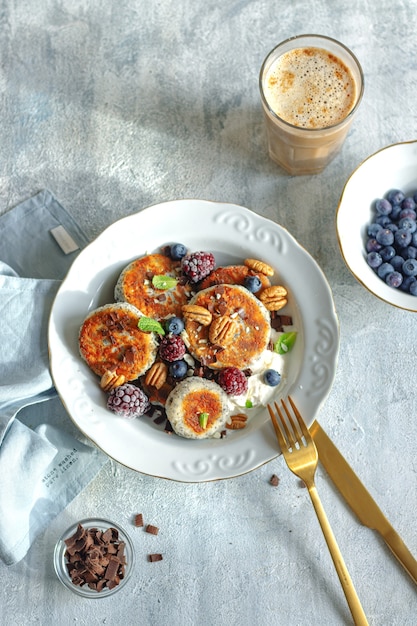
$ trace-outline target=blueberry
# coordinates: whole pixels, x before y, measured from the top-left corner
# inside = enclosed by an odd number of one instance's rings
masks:
[[[185,376],[186,376],[188,370],[188,366],[185,360],[179,360],[172,362],[169,366],[169,372],[171,376],[175,379],[179,379],[184,377]]]
[[[391,261],[391,260],[396,254],[395,248],[392,246],[386,246],[379,251],[379,254],[384,262],[386,262]]]
[[[403,217],[399,220],[398,224],[399,228],[408,230],[412,233],[414,233],[417,229],[417,225],[416,220],[411,218],[412,217]]]
[[[410,287],[413,282],[417,282],[415,277],[413,276],[406,276],[403,280],[402,284],[400,286],[400,290],[401,290],[408,293],[410,291]]]
[[[394,205],[392,209],[392,211],[390,215],[390,219],[393,221],[398,219],[402,209],[401,205]]]
[[[178,317],[171,317],[166,321],[165,326],[166,331],[175,335],[179,335],[184,329],[184,323],[182,319]]]
[[[379,215],[388,215],[390,214],[392,210],[392,206],[390,202],[386,199],[377,199],[375,203],[375,207],[376,211]]]
[[[375,238],[377,242],[384,246],[390,246],[394,241],[394,233],[390,230],[386,228],[382,228],[376,235]]]
[[[375,222],[373,222],[368,225],[367,233],[369,237],[374,238],[377,232],[382,229],[382,226],[379,224]]]
[[[262,283],[258,276],[254,275],[250,275],[245,277],[244,282],[244,286],[252,293],[256,293],[261,289],[262,285]]]
[[[372,268],[375,269],[377,268],[382,264],[383,260],[378,252],[374,251],[368,253],[367,258],[368,265]],[[401,257],[401,262],[403,263],[404,261]]]
[[[401,209],[397,217],[397,219],[409,218],[412,220],[416,220],[417,218],[417,214],[415,210],[413,209]]]
[[[187,251],[186,247],[182,244],[180,243],[176,243],[171,245],[170,250],[170,254],[172,259],[175,260],[180,260],[186,255]]]
[[[390,263],[396,272],[397,271],[402,271],[402,267],[404,262],[404,258],[401,256],[396,254],[390,261]]]
[[[405,197],[401,204],[401,207],[404,209],[410,209],[415,210],[416,208],[416,203],[414,198],[410,196],[406,197]]]
[[[276,386],[280,383],[281,377],[281,375],[276,370],[272,369],[267,369],[264,373],[264,381],[267,385],[272,386]]]
[[[412,234],[409,230],[403,229],[400,228],[399,230],[395,232],[394,236],[396,245],[400,248],[404,248],[408,246],[410,243],[412,238]]]
[[[400,250],[401,255],[405,260],[410,259],[416,259],[417,257],[417,248],[414,246],[410,245]]]
[[[367,240],[366,248],[367,252],[376,251],[380,251],[383,246],[379,243],[378,243],[376,239],[372,238]]]
[[[390,217],[381,215],[375,219],[375,223],[376,223],[384,227],[391,222],[391,221]]]
[[[416,276],[417,274],[417,260],[415,259],[408,259],[406,260],[405,260],[402,266],[402,271],[405,276]]]
[[[386,263],[383,263],[378,267],[377,272],[379,277],[385,280],[385,277],[390,273],[394,272],[394,270],[393,266],[389,263],[385,262]]]
[[[386,197],[389,202],[394,205],[400,205],[404,199],[405,197],[404,193],[400,190],[396,189],[391,189],[388,193]]]
[[[403,281],[403,277],[401,273],[397,271],[394,271],[389,273],[385,276],[385,280],[388,285],[392,287],[397,288],[401,285]]]
[[[409,291],[411,295],[416,296],[417,296],[417,280],[415,280],[411,282],[409,286]]]

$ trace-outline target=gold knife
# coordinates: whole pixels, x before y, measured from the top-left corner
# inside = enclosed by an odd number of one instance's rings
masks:
[[[337,488],[356,515],[362,524],[379,532],[382,537],[392,552],[417,585],[417,562],[401,538],[384,515],[368,491],[356,475],[335,445],[316,420],[314,421],[310,429],[319,454],[319,459]]]

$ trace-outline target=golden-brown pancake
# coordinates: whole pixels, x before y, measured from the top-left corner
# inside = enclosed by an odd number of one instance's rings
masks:
[[[228,399],[224,391],[216,382],[198,377],[190,377],[177,384],[168,396],[165,407],[168,419],[174,430],[177,434],[183,437],[195,439],[209,438],[223,429],[229,416]]]
[[[79,335],[79,347],[81,355],[93,371],[100,376],[109,371],[124,376],[127,381],[134,380],[143,374],[152,364],[156,357],[158,345],[155,333],[140,331],[137,325],[141,314],[134,306],[127,303],[113,303],[101,307],[91,312],[84,321],[81,327]]]
[[[271,285],[269,278],[264,274],[255,272],[245,265],[232,265],[228,266],[221,266],[215,269],[204,279],[199,283],[199,291],[215,285],[224,284],[229,284],[244,285],[245,278],[248,276],[255,275],[260,279],[262,286],[259,292],[254,295],[259,295],[265,288]]]
[[[261,354],[267,348],[270,338],[270,314],[262,303],[243,286],[223,284],[210,287],[197,293],[189,303],[208,309],[212,315],[212,323],[207,327],[187,316],[185,320],[185,332],[184,339],[192,356],[205,365],[212,369],[221,369],[227,367],[248,368]],[[233,321],[230,325],[233,333],[233,338],[224,345],[218,345],[210,341],[210,328],[214,321],[220,317]]]
[[[115,288],[115,300],[129,302],[141,311],[143,315],[159,320],[173,315],[181,317],[181,307],[189,300],[191,293],[191,286],[182,280],[178,280],[180,276],[181,262],[175,261],[163,254],[155,253],[137,259],[131,263],[122,271]],[[166,289],[158,289],[152,283],[153,276],[168,276],[176,279],[177,283],[173,287]]]

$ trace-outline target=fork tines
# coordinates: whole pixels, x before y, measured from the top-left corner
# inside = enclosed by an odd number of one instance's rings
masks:
[[[268,408],[281,448],[284,446],[291,450],[302,446],[307,446],[310,435],[304,421],[291,397],[289,395],[288,400],[296,417],[296,422],[294,419],[284,400],[280,400],[286,416],[285,417],[278,404],[274,402],[275,408],[279,416],[281,424],[280,425],[274,413],[268,404]]]

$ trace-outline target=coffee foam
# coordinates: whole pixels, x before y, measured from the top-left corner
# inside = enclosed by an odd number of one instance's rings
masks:
[[[333,54],[321,48],[307,47],[291,50],[278,57],[271,65],[267,72],[264,82],[264,95],[270,107],[278,117],[295,126],[313,129],[319,129],[337,124],[347,116],[354,106],[356,98],[356,86],[354,78],[351,72],[344,62]]]

